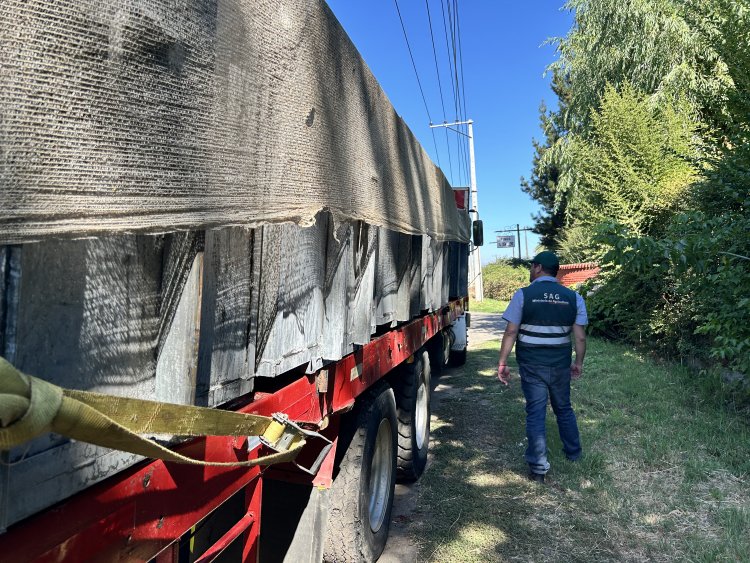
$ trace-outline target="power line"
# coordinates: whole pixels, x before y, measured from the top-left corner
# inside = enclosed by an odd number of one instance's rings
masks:
[[[459,92],[456,80],[457,76],[455,64],[456,63],[455,48],[455,32],[451,7],[448,0],[440,0],[446,49],[446,53],[449,67],[449,75],[451,83],[451,91],[453,96],[455,116],[455,121],[465,121],[461,112],[460,105]],[[456,139],[456,150],[458,158],[458,181],[468,183],[466,180],[468,172],[466,165],[466,148],[460,139]]]
[[[442,112],[444,123],[446,120],[446,116],[442,85],[439,68],[432,23],[429,4],[429,0],[425,0],[426,7],[433,53],[439,90]],[[451,177],[453,177],[452,161],[448,133],[445,129],[445,136],[449,162],[449,165]]]
[[[453,69],[451,57],[451,54],[448,36],[448,25],[446,19],[445,7],[444,0],[441,0],[441,8],[443,19],[443,26],[445,38],[446,48],[446,53],[448,57],[449,69],[449,75],[451,82],[451,89],[454,96],[454,109],[456,110],[455,121],[459,121],[457,112],[457,108],[455,100],[455,86]]]
[[[455,9],[455,13],[457,29],[458,43],[461,83],[461,92],[463,99],[463,106],[464,114],[468,115],[467,101],[465,87],[465,77],[463,59],[463,54],[461,37],[460,22],[457,0],[456,0]]]
[[[398,3],[398,0],[394,0],[398,15],[401,25],[407,47],[420,91],[429,122],[432,123],[432,119],[430,115],[429,109],[419,76],[405,27]],[[440,165],[439,153],[434,133],[434,130],[431,130],[434,145],[438,161],[438,165]]]
[[[463,104],[464,115],[467,116],[468,114],[467,101],[465,87],[465,77],[463,59],[463,54],[461,37],[460,20],[458,6],[458,0],[455,0],[455,15],[458,40],[458,47],[460,68],[461,86],[461,92],[463,100]]]
[[[466,118],[461,98],[461,92],[459,74],[457,42],[457,0],[453,0],[453,8],[451,11],[451,4],[446,0],[449,28],[450,26],[451,48],[449,53],[449,63],[452,54],[452,82],[454,98],[454,105],[457,117],[456,121],[465,121]],[[459,140],[458,153],[460,165],[458,169],[462,169],[464,174],[463,179],[468,178],[468,167],[467,165],[468,157],[466,145]]]

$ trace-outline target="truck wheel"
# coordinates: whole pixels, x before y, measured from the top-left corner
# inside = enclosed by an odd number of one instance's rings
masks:
[[[451,350],[450,355],[449,365],[453,367],[461,366],[465,364],[467,359],[467,349],[461,350]]]
[[[453,336],[453,340],[450,353],[449,365],[454,367],[466,364],[468,343],[468,330],[470,315],[466,313],[455,320],[452,326],[451,324],[450,330]]]
[[[388,535],[395,488],[397,428],[396,406],[393,392],[384,381],[359,399],[354,410],[343,419],[337,454],[338,472],[335,476],[330,495],[330,504],[324,553],[324,560],[332,563],[355,562],[373,562],[379,557],[385,546]]]
[[[398,369],[400,377],[394,381],[398,421],[398,442],[397,475],[400,481],[410,482],[418,479],[426,468],[430,430],[430,414],[431,373],[428,353],[421,349],[414,356],[414,362],[402,364]]]
[[[430,359],[431,376],[435,377],[439,376],[447,365],[450,353],[450,348],[452,344],[451,339],[449,335],[449,331],[441,331],[431,339],[428,348]]]

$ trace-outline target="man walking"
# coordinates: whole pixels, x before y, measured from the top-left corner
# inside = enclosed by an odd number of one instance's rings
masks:
[[[569,460],[576,461],[582,453],[576,418],[570,402],[570,381],[582,375],[586,344],[585,326],[588,322],[584,301],[578,293],[559,284],[555,277],[559,269],[559,260],[553,252],[545,251],[533,257],[530,274],[530,285],[519,290],[514,294],[503,316],[507,326],[502,341],[498,369],[498,379],[507,386],[511,376],[506,362],[515,342],[522,387],[526,402],[526,429],[528,444],[525,457],[530,469],[529,479],[544,483],[544,477],[550,467],[547,456],[545,421],[548,397],[555,413],[564,453]],[[574,337],[576,357],[572,363],[571,333]]]

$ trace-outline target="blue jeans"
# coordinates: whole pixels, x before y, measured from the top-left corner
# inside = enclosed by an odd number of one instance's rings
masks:
[[[565,455],[570,460],[577,460],[582,452],[576,418],[570,402],[570,390],[571,372],[570,367],[561,368],[524,364],[519,364],[523,392],[526,400],[526,428],[528,443],[525,458],[533,473],[545,474],[550,468],[547,458],[546,435],[545,421],[548,396],[557,419],[557,424]]]

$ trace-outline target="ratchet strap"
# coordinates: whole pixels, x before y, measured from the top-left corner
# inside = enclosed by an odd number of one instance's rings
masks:
[[[76,440],[166,461],[208,466],[247,467],[292,461],[305,443],[305,434],[315,434],[301,429],[282,415],[268,417],[215,409],[158,402],[65,389],[40,379],[21,373],[0,356],[0,451],[21,445],[42,434],[53,432]],[[261,442],[276,452],[250,461],[222,462],[208,462],[184,456],[141,435],[165,434],[196,437],[203,436],[260,436]]]

